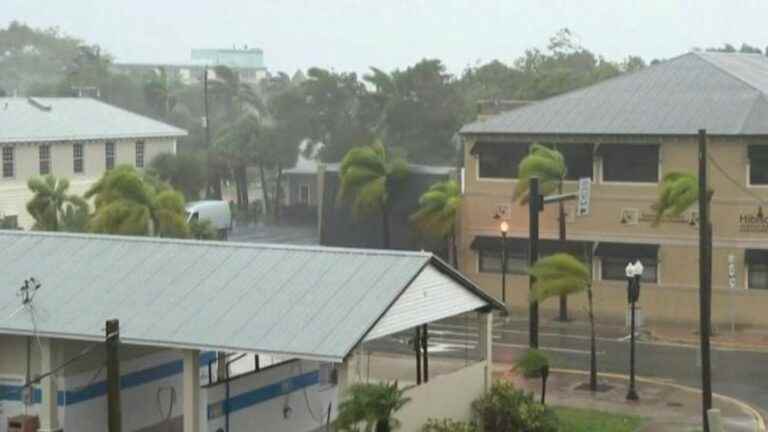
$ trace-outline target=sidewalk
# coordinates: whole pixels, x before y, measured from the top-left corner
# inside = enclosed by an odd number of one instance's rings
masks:
[[[576,388],[581,384],[589,381],[588,374],[582,371],[560,370],[552,370],[547,384],[547,403],[553,405],[628,414],[650,419],[638,432],[681,432],[701,430],[701,398],[698,390],[666,382],[648,379],[637,379],[637,389],[641,400],[634,402],[630,402],[625,399],[629,381],[622,375],[600,374],[599,383],[610,385],[610,390],[594,393]],[[759,413],[747,405],[730,398],[714,395],[714,406],[721,410],[726,430],[737,432],[765,432],[765,427]],[[541,381],[537,379],[525,380],[512,371],[509,365],[497,365],[495,374],[497,378],[511,381],[518,387],[540,394]]]

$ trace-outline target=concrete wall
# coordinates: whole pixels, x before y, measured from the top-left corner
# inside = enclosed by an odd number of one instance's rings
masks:
[[[27,181],[31,178],[39,175],[39,144],[14,144],[15,176],[11,178],[0,178],[0,215],[9,216],[17,216],[20,228],[29,229],[34,221],[26,211],[26,204],[32,196],[27,187]],[[81,195],[105,172],[105,141],[101,140],[83,141],[84,159],[84,173],[74,173],[73,160],[73,142],[59,142],[50,144],[50,173],[56,176],[70,179],[70,193]],[[154,157],[162,153],[176,153],[176,138],[157,139],[145,139],[145,150],[144,163],[147,167]],[[122,164],[135,166],[136,160],[135,147],[136,139],[115,140],[115,166]]]
[[[401,432],[418,432],[429,418],[441,419],[448,418],[458,421],[468,421],[471,416],[471,402],[481,396],[484,390],[484,376],[486,363],[481,361],[448,374],[436,376],[427,383],[409,389],[406,393],[412,400],[394,416],[401,422]]]
[[[695,322],[698,318],[698,228],[685,218],[667,221],[656,227],[651,226],[652,206],[658,195],[658,183],[640,184],[615,184],[600,182],[600,160],[596,155],[590,215],[586,217],[568,217],[567,239],[578,240],[659,244],[659,279],[657,284],[644,283],[640,302],[649,321]],[[742,188],[748,188],[752,194],[768,199],[768,186],[747,186],[748,166],[747,145],[760,143],[746,138],[725,138],[710,137],[709,154],[727,174],[727,176],[710,163],[709,178],[715,193],[712,203],[712,219],[714,230],[713,275],[713,317],[723,325],[731,320],[731,303],[736,311],[737,325],[768,325],[768,315],[763,312],[768,305],[768,290],[747,290],[744,252],[746,248],[764,249],[768,243],[768,232],[743,232],[739,216],[756,214],[758,205],[755,198],[744,192]],[[470,246],[475,236],[499,236],[499,221],[492,218],[499,205],[511,206],[510,237],[528,237],[528,208],[512,203],[511,198],[516,179],[483,179],[478,176],[478,159],[469,153],[474,143],[469,139],[465,144],[466,187],[460,220],[460,269],[488,292],[500,297],[500,274],[478,272],[478,255]],[[660,144],[661,175],[675,171],[697,172],[697,143],[695,138],[640,138],[623,144],[656,142]],[[595,285],[598,313],[613,318],[623,318],[626,305],[625,282],[599,281],[599,272],[595,271]],[[507,293],[511,307],[526,307],[527,301],[527,277],[508,276]],[[557,239],[556,206],[550,206],[541,215],[541,238]],[[621,224],[621,210],[626,208],[639,209],[643,217],[638,225]],[[736,257],[737,290],[728,290],[728,254]],[[585,143],[585,138],[539,137],[540,142],[557,142],[561,145],[577,142]],[[577,295],[572,303],[572,311],[580,312],[582,303]],[[566,192],[577,190],[576,182],[566,182]],[[547,301],[542,308],[553,309],[557,307],[557,301]],[[565,206],[570,213],[574,214],[574,202]],[[498,137],[497,141],[513,141],[510,137]],[[599,259],[595,258],[595,270],[599,270]],[[606,139],[606,143],[617,142]]]

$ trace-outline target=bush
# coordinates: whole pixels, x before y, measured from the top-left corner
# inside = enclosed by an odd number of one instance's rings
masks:
[[[470,423],[455,421],[448,419],[429,419],[427,423],[421,429],[422,432],[478,432],[477,428],[474,424]]]
[[[512,384],[505,382],[498,382],[493,385],[492,390],[472,403],[472,410],[481,427],[480,431],[489,432],[503,431],[528,432],[558,432],[558,420],[554,411],[534,401],[533,394],[527,394],[522,391],[515,390]]]
[[[540,378],[542,375],[542,371],[549,366],[549,361],[545,354],[538,350],[534,349],[529,349],[523,357],[516,362],[516,366],[526,378]]]

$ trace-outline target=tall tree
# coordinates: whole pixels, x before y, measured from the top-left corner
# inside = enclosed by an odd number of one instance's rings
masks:
[[[260,137],[263,129],[261,120],[255,114],[247,113],[232,124],[219,133],[216,142],[217,151],[226,159],[232,168],[236,189],[236,203],[242,209],[247,209],[249,203],[248,180],[247,171],[248,165],[254,162]]]
[[[211,95],[215,98],[220,99],[224,104],[227,115],[230,119],[238,117],[249,107],[259,112],[263,110],[263,104],[253,87],[249,84],[242,81],[237,71],[226,66],[220,65],[213,69],[216,79],[209,82]]]
[[[193,153],[163,153],[158,155],[151,161],[147,170],[148,174],[156,176],[161,180],[168,183],[175,189],[183,193],[186,200],[191,201],[199,199],[205,187],[207,178],[205,160],[201,155]]]
[[[173,84],[165,69],[161,68],[148,74],[144,81],[143,88],[145,101],[148,106],[158,118],[166,120],[176,105],[176,99],[172,91]]]
[[[57,178],[51,175],[47,175],[43,177],[35,177],[28,180],[28,188],[34,193],[33,197],[27,204],[27,211],[35,219],[34,230],[49,231],[83,231],[87,220],[88,210],[88,203],[79,196],[68,193],[69,181],[64,178]]]
[[[185,217],[184,198],[180,193],[149,178],[144,178],[131,166],[123,165],[107,172],[86,192],[85,197],[94,199],[95,211],[89,223],[89,231],[100,233],[135,235],[146,235],[164,237],[188,238],[189,232]]]
[[[377,214],[381,217],[382,235],[382,246],[385,250],[390,248],[391,240],[391,214],[392,204],[397,198],[409,174],[409,165],[404,159],[391,155],[379,141],[372,145],[363,147],[356,147],[350,150],[341,162],[339,199],[350,201],[353,213],[356,217],[363,217]]]
[[[513,195],[513,199],[519,201],[522,205],[529,202],[528,190],[530,179],[538,176],[540,183],[540,191],[544,196],[556,192],[563,194],[563,186],[567,172],[567,168],[563,155],[558,151],[539,144],[533,144],[528,155],[519,162],[517,181]],[[559,240],[564,243],[566,235],[566,226],[564,202],[560,200],[558,210]],[[567,298],[564,294],[560,299],[560,320],[567,320]]]
[[[590,325],[590,391],[597,391],[597,369],[596,346],[595,318],[593,301],[592,280],[590,271],[587,265],[567,253],[559,253],[538,260],[529,272],[535,279],[532,301],[540,301],[554,296],[569,295],[586,291],[588,302],[588,314]]]
[[[419,208],[411,217],[411,221],[420,232],[430,237],[447,240],[451,264],[458,268],[458,262],[456,242],[456,221],[461,202],[461,193],[459,183],[453,179],[433,184],[419,199]]]

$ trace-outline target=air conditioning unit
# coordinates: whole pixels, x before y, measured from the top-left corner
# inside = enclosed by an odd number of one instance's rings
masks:
[[[640,209],[636,208],[622,208],[620,215],[620,223],[627,225],[635,225],[639,224],[641,214]]]

